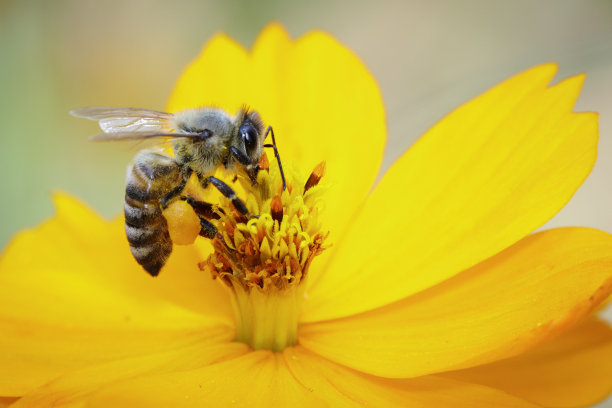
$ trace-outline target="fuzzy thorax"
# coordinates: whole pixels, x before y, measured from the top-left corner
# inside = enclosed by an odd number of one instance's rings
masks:
[[[307,180],[301,179],[292,172],[288,172],[286,191],[282,189],[282,181],[276,166],[269,166],[265,154],[260,162],[260,170],[255,186],[245,177],[238,178],[243,188],[237,192],[245,202],[250,214],[246,216],[235,209],[230,200],[220,197],[218,213],[220,218],[213,221],[219,233],[213,241],[214,253],[205,261],[199,264],[200,268],[225,284],[232,295],[237,324],[237,340],[248,344],[255,349],[267,349],[278,351],[297,342],[297,320],[309,267],[314,258],[324,250],[324,242],[328,235],[328,231],[322,231],[320,216],[322,187],[318,184],[324,172],[324,162],[317,166]]]

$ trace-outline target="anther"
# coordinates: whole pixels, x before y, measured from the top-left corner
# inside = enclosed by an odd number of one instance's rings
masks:
[[[258,162],[259,169],[262,170],[269,171],[269,161],[267,156],[264,152],[264,154],[262,154]]]
[[[304,192],[308,191],[312,187],[316,186],[324,175],[326,167],[326,162],[324,161],[316,165],[304,186]]]
[[[279,224],[281,223],[283,216],[283,209],[282,202],[280,196],[276,195],[272,200],[271,205],[271,215],[273,219],[279,222]]]

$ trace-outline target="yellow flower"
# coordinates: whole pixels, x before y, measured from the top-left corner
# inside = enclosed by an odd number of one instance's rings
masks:
[[[591,405],[608,394],[612,384],[612,330],[589,314],[612,292],[612,235],[589,228],[560,228],[528,235],[547,221],[565,204],[589,173],[596,156],[597,115],[571,112],[584,76],[571,77],[550,88],[556,65],[542,65],[516,75],[452,112],[433,127],[374,184],[384,151],[385,121],[379,90],[370,75],[354,55],[324,33],[312,32],[294,42],[275,24],[263,31],[250,53],[224,35],[216,36],[181,76],[168,104],[171,111],[201,105],[216,105],[233,112],[244,102],[258,110],[267,124],[272,124],[293,191],[282,197],[282,211],[306,232],[293,251],[278,241],[264,244],[258,228],[273,228],[281,207],[246,187],[247,205],[271,216],[252,220],[253,236],[235,217],[224,238],[234,247],[250,237],[263,245],[257,249],[263,258],[299,260],[304,277],[297,286],[291,286],[299,275],[274,276],[274,268],[245,272],[236,291],[253,291],[241,298],[227,287],[234,281],[217,238],[214,254],[209,241],[200,238],[194,246],[177,246],[159,278],[151,278],[131,259],[120,218],[109,223],[72,198],[56,194],[57,215],[34,230],[21,232],[8,246],[0,260],[0,396],[0,406],[16,400],[14,407],[372,406],[377,407],[561,407]],[[299,288],[291,299],[298,302],[299,313],[289,311],[285,300],[256,309],[280,293],[265,290],[264,280]],[[315,200],[304,199],[301,181],[323,160],[327,167]],[[247,326],[270,318],[272,330],[297,329],[297,334],[274,332],[272,340],[288,334],[280,343],[259,342]],[[270,186],[278,185],[274,162],[270,162]],[[251,300],[257,316],[247,317]],[[232,207],[222,203],[230,218]]]

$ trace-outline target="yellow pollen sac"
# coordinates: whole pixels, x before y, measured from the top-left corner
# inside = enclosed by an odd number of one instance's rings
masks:
[[[267,349],[278,351],[297,342],[297,320],[304,288],[302,284],[307,277],[310,264],[325,248],[324,244],[329,233],[322,230],[320,215],[321,199],[323,188],[319,183],[324,174],[325,163],[318,164],[306,182],[287,168],[287,188],[283,190],[281,177],[276,165],[268,165],[267,158],[260,160],[260,171],[255,185],[246,177],[239,174],[238,183],[234,184],[237,194],[245,203],[250,214],[246,216],[237,211],[229,199],[220,196],[217,213],[220,219],[211,220],[219,232],[213,240],[214,253],[205,261],[199,264],[200,269],[223,282],[232,294],[237,324],[237,340],[247,343],[255,349]]]
[[[181,245],[188,245],[193,243],[198,236],[201,228],[199,220],[192,207],[184,201],[179,200],[170,204],[168,208],[163,211],[164,217],[166,218],[171,239],[174,244]]]

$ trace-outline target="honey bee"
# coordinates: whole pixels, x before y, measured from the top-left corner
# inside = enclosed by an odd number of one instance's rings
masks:
[[[264,133],[264,125],[258,113],[243,107],[233,116],[221,109],[208,107],[184,110],[174,114],[144,109],[104,107],[89,107],[69,111],[73,116],[96,120],[104,133],[94,136],[92,140],[114,141],[159,138],[170,138],[175,157],[165,154],[163,149],[145,149],[137,153],[127,173],[124,209],[125,219],[125,229],[131,252],[138,263],[152,276],[157,276],[169,257],[173,246],[162,211],[175,199],[185,199],[194,208],[200,219],[201,228],[200,235],[209,238],[218,236],[217,228],[208,220],[219,217],[214,213],[212,204],[198,201],[181,195],[188,180],[194,172],[203,188],[211,184],[230,200],[238,211],[245,215],[250,216],[244,203],[224,181],[212,176],[219,167],[236,174],[240,165],[254,184],[259,170],[258,163],[265,147],[273,148],[280,170],[284,190],[286,185],[273,131],[271,125]],[[272,136],[272,144],[263,144],[268,134]]]

